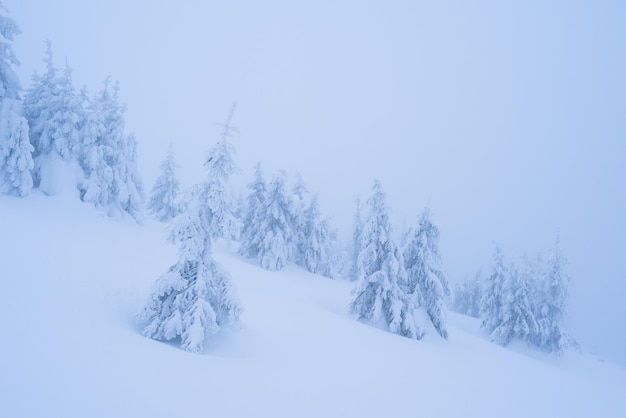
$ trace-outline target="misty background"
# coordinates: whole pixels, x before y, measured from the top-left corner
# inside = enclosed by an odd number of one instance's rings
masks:
[[[626,3],[619,1],[528,1],[521,4],[492,1],[237,1],[160,1],[2,0],[22,31],[13,46],[22,65],[17,70],[26,89],[34,70],[42,71],[46,37],[52,41],[55,65],[72,67],[75,84],[97,92],[107,75],[120,82],[122,101],[127,104],[127,131],[137,134],[140,169],[146,190],[150,190],[171,141],[179,168],[177,175],[185,186],[204,178],[203,159],[233,101],[239,102],[233,123],[241,132],[233,139],[241,172],[234,182],[237,189],[250,182],[252,166],[260,160],[268,177],[277,169],[301,173],[311,192],[319,192],[321,208],[346,239],[350,235],[357,194],[367,199],[374,178],[378,178],[387,192],[397,232],[411,224],[420,210],[428,203],[441,230],[442,267],[453,284],[479,270],[488,275],[495,241],[510,259],[550,248],[558,231],[572,281],[569,312],[572,331],[586,349],[626,363],[626,284],[623,259],[626,251],[626,126],[624,119],[626,108]]]

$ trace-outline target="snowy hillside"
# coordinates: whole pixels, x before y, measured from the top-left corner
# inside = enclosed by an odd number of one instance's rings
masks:
[[[626,370],[590,356],[569,353],[562,357],[549,356],[521,345],[505,349],[488,342],[475,319],[450,313],[449,340],[442,340],[432,328],[421,341],[404,338],[356,321],[347,315],[352,283],[324,278],[290,266],[279,272],[269,272],[236,255],[236,245],[223,244],[216,251],[216,258],[231,274],[244,309],[241,330],[217,334],[199,355],[184,352],[175,344],[165,344],[143,337],[133,319],[157,277],[176,261],[176,247],[165,244],[165,225],[149,221],[141,227],[130,221],[112,221],[99,215],[92,207],[67,197],[44,197],[37,192],[25,199],[0,197],[0,259],[4,297],[0,307],[0,336],[0,416],[7,417],[389,417],[413,416],[548,417],[623,417],[626,413]]]

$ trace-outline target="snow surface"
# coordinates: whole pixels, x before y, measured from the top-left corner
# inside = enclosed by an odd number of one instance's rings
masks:
[[[172,345],[142,337],[133,318],[157,277],[176,261],[176,247],[165,244],[165,225],[151,221],[139,226],[130,221],[111,221],[98,214],[92,207],[64,196],[47,197],[37,192],[25,199],[0,197],[0,267],[4,297],[0,306],[0,416],[7,417],[345,417],[404,416],[557,417],[626,417],[626,369],[589,355],[570,353],[557,358],[517,344],[505,349],[488,342],[476,319],[450,313],[448,342],[438,337],[433,328],[419,341],[404,338],[349,318],[347,311],[352,283],[327,279],[290,266],[279,272],[265,271],[252,262],[235,255],[236,243],[224,243],[216,249],[216,259],[230,272],[244,308],[241,330],[220,333],[206,345],[203,355],[189,354]]]

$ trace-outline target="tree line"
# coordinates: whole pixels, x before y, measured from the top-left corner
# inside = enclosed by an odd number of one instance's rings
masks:
[[[0,47],[0,168],[0,193],[22,197],[28,195],[32,189],[37,189],[46,194],[55,194],[59,187],[67,187],[62,182],[69,182],[81,200],[91,203],[111,217],[128,214],[140,222],[143,210],[143,187],[137,168],[137,143],[135,137],[125,132],[124,107],[119,100],[119,84],[106,79],[102,90],[92,96],[85,87],[77,91],[73,83],[71,67],[67,66],[62,70],[54,66],[51,44],[48,40],[44,60],[44,71],[33,75],[30,87],[24,92],[14,68],[19,62],[13,51],[11,43],[20,32],[14,21],[3,14],[3,10],[0,4],[0,33],[3,37]]]

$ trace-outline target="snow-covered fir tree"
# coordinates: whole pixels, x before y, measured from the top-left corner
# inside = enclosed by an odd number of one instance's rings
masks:
[[[15,36],[22,33],[15,21],[8,16],[8,11],[1,2],[0,5],[0,34],[2,38],[0,38],[0,97],[4,98],[19,99],[21,90],[21,86],[17,74],[14,70],[14,66],[19,66],[20,64],[12,48],[12,43],[15,39]]]
[[[214,226],[212,230],[218,231],[213,238],[224,238],[231,239],[238,236],[241,228],[241,223],[235,214],[236,210],[236,202],[231,191],[227,186],[227,181],[238,169],[234,159],[235,148],[228,140],[236,130],[231,125],[236,107],[236,103],[232,105],[226,121],[222,126],[222,130],[219,142],[212,148],[209,151],[205,165],[209,173],[209,184],[213,189],[211,204],[212,211],[216,216],[213,218]]]
[[[341,240],[340,236],[336,230],[334,230],[333,247],[331,256],[332,278],[340,278],[346,280],[352,281],[355,279],[351,276],[352,262],[352,243],[349,241]]]
[[[387,327],[391,332],[411,338],[421,338],[423,334],[419,313],[407,291],[406,273],[403,267],[402,256],[392,237],[392,232],[385,194],[380,183],[376,181],[373,187],[373,194],[367,201],[367,216],[363,224],[361,243],[359,250],[358,262],[361,267],[352,294],[350,305],[350,312],[359,319],[364,319]]]
[[[26,116],[29,121],[31,142],[35,149],[35,159],[41,154],[45,154],[56,148],[57,130],[57,125],[52,123],[54,114],[58,110],[58,105],[57,98],[59,94],[59,83],[58,70],[53,64],[53,60],[51,42],[47,39],[46,48],[46,52],[43,61],[45,65],[45,72],[41,75],[35,72],[32,77],[30,88],[27,90],[24,102]],[[58,146],[62,154],[68,154],[65,138],[60,138]]]
[[[350,280],[355,280],[362,275],[362,266],[359,262],[359,255],[362,243],[362,237],[363,223],[361,211],[362,211],[361,202],[360,198],[357,198],[356,203],[356,209],[354,221],[351,248],[350,272],[349,276]]]
[[[236,167],[232,157],[232,146],[228,141],[228,129],[232,115],[232,111],[218,144],[210,150],[205,164],[208,172],[208,180],[191,188],[186,194],[185,211],[173,219],[169,240],[180,243],[179,260],[165,274],[158,278],[148,302],[140,313],[139,318],[145,325],[143,332],[146,336],[159,340],[171,340],[180,338],[182,349],[200,353],[208,336],[217,332],[222,327],[236,324],[242,310],[228,273],[212,258],[212,245],[215,239],[229,236],[237,225],[237,221],[232,213],[232,198],[227,191],[226,183]]]
[[[297,173],[295,182],[292,188],[292,196],[290,200],[290,208],[294,226],[294,238],[293,261],[300,266],[305,266],[306,262],[304,256],[307,250],[308,236],[307,228],[311,226],[310,220],[306,218],[309,204],[309,192],[301,175]]]
[[[559,354],[569,346],[575,346],[576,342],[566,331],[564,327],[568,289],[569,277],[564,270],[567,260],[561,253],[559,237],[558,236],[547,262],[544,272],[538,279],[538,285],[536,314],[538,325],[538,332],[533,341],[536,345],[545,350]]]
[[[504,284],[500,298],[501,303],[500,314],[500,319],[490,335],[491,340],[503,346],[507,345],[512,339],[517,338],[523,341],[529,342],[532,336],[537,334],[538,328],[534,315],[530,297],[531,291],[529,284],[525,275],[521,274],[513,264],[507,270],[507,274],[504,280]]]
[[[80,184],[81,200],[92,203],[97,207],[105,207],[107,202],[114,199],[109,194],[109,188],[103,185],[113,183],[114,173],[110,163],[114,161],[115,156],[110,147],[105,145],[103,139],[107,130],[101,110],[100,102],[96,96],[91,97],[84,87],[81,91],[81,96],[85,105],[85,120],[81,130],[82,146],[79,158],[85,177],[84,181]],[[108,87],[108,82],[104,85]]]
[[[496,246],[493,257],[493,265],[491,274],[486,279],[483,296],[481,303],[481,316],[483,319],[481,326],[487,330],[490,334],[496,329],[503,320],[503,314],[502,309],[504,292],[506,288],[506,283],[509,272],[504,260],[504,256],[500,247]]]
[[[71,70],[67,65],[64,71],[60,72],[54,67],[51,46],[48,40],[46,55],[44,59],[46,70],[43,75],[34,74],[31,85],[24,100],[26,116],[29,122],[30,140],[34,148],[33,156],[34,160],[33,180],[36,187],[46,194],[56,194],[60,188],[77,189],[82,176],[78,164],[81,148],[81,131],[85,116],[81,96],[74,90],[71,74]],[[68,181],[73,184],[60,184]]]
[[[135,134],[130,134],[125,137],[123,152],[120,158],[120,172],[121,182],[120,191],[118,198],[122,210],[131,215],[136,221],[141,222],[144,215],[144,193],[142,180],[139,171],[137,163],[138,156],[137,149],[138,144]]]
[[[232,197],[233,195],[233,199],[234,205],[233,212],[236,217],[240,222],[241,228],[243,228],[243,220],[246,214],[246,196],[245,189],[240,189],[236,192],[233,191]],[[241,230],[237,232],[237,240],[240,241],[241,237]]]
[[[311,199],[310,205],[303,214],[304,222],[302,229],[301,241],[299,246],[301,266],[313,273],[322,275],[330,278],[334,277],[333,264],[333,244],[335,237],[334,231],[330,230],[330,225],[328,219],[322,219],[319,211],[317,195]]]
[[[457,312],[466,315],[476,318],[480,317],[481,302],[483,290],[482,279],[480,270],[472,279],[467,279],[460,283],[457,283],[453,295],[453,302],[452,309]]]
[[[33,149],[29,141],[28,132],[28,125],[26,120],[22,115],[22,106],[18,99],[0,98],[0,193],[8,195],[25,196],[29,194],[33,186],[31,171],[34,166],[31,153]]]
[[[273,178],[268,187],[267,198],[263,207],[263,213],[261,221],[260,228],[264,233],[257,256],[262,268],[269,270],[279,270],[283,268],[291,258],[294,250],[295,237],[294,220],[292,215],[290,202],[285,192],[285,186],[286,174],[280,170]]]
[[[162,222],[168,221],[180,213],[180,206],[177,201],[177,197],[179,193],[180,184],[175,175],[176,166],[171,145],[165,158],[160,165],[160,173],[152,189],[150,198],[148,204],[148,209],[153,216],[158,220]]]
[[[265,214],[264,210],[267,197],[267,186],[263,174],[260,163],[256,163],[254,170],[254,180],[248,184],[249,193],[246,199],[244,215],[242,223],[241,238],[241,243],[238,251],[240,255],[250,258],[256,258],[260,254],[265,233],[263,229]]]
[[[529,257],[526,253],[521,257],[519,270],[519,274],[523,276],[529,287],[529,296],[533,309],[536,320],[539,321],[540,315],[539,313],[540,305],[545,298],[544,292],[546,265],[543,253],[539,252],[533,257]],[[531,337],[534,341],[538,335]]]
[[[20,30],[15,22],[6,15],[6,10],[0,2],[0,193],[9,195],[22,196],[28,195],[33,185],[31,170],[35,167],[32,158],[32,148],[29,138],[28,122],[23,115],[23,105],[20,97],[21,85],[13,67],[19,64],[11,45],[16,35],[20,34]]]
[[[450,289],[446,278],[440,267],[439,240],[439,228],[432,222],[429,208],[425,208],[419,217],[418,226],[410,231],[407,235],[407,242],[403,252],[404,264],[407,275],[408,288],[416,306],[423,306],[436,330],[442,338],[447,338],[447,315],[446,302],[450,296]]]
[[[119,102],[119,86],[117,82],[112,88],[107,78],[103,90],[93,99],[89,103],[85,123],[82,130],[83,140],[83,155],[81,159],[81,164],[85,173],[85,179],[80,187],[82,200],[89,202],[112,217],[128,212],[136,221],[141,221],[143,213],[143,191],[137,168],[136,141],[135,136],[124,134],[124,114],[125,108]]]

